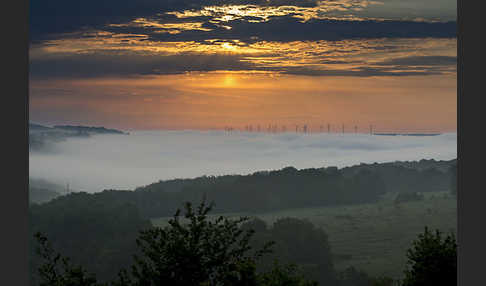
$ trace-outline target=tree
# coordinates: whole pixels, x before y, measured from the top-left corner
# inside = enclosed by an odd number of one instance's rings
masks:
[[[343,286],[370,286],[370,277],[364,272],[360,270],[358,270],[354,267],[352,266],[347,268],[340,273],[339,274],[340,285]]]
[[[260,286],[318,286],[318,283],[314,281],[310,281],[298,273],[297,268],[294,264],[284,265],[280,265],[276,261],[272,270],[264,273],[260,275],[258,281]]]
[[[337,278],[332,261],[332,256],[327,234],[322,228],[318,228],[308,220],[293,218],[281,218],[269,226],[262,219],[256,218],[240,226],[244,229],[251,229],[255,230],[255,234],[250,243],[255,250],[263,246],[266,241],[274,241],[273,253],[265,256],[257,262],[257,271],[262,272],[275,270],[275,259],[284,264],[295,265],[295,270],[297,270],[308,278],[317,281],[321,285],[336,285]],[[289,266],[290,268],[282,268],[288,270],[293,268]]]
[[[263,248],[248,256],[250,249],[249,242],[254,230],[240,230],[239,225],[250,218],[244,217],[233,220],[221,216],[211,222],[207,216],[213,205],[206,206],[204,199],[195,212],[190,203],[185,203],[185,213],[186,225],[180,221],[180,209],[169,222],[169,226],[162,228],[158,227],[143,231],[137,240],[137,244],[142,252],[143,256],[135,256],[135,264],[132,268],[133,285],[256,285],[255,263],[264,254],[270,252],[271,242],[265,244]],[[123,278],[128,281],[132,279],[127,275]]]
[[[371,286],[390,286],[399,285],[399,280],[395,280],[392,278],[385,276],[381,276],[383,277],[374,277],[370,278],[370,280]]]
[[[441,232],[437,230],[433,233],[426,227],[424,233],[419,235],[417,240],[414,241],[411,248],[407,251],[408,265],[407,269],[404,271],[405,277],[403,281],[403,286],[418,286],[435,285],[448,286],[457,285],[457,246],[454,234],[452,233],[443,238]]]
[[[81,267],[72,265],[67,257],[62,257],[61,254],[55,252],[50,243],[45,236],[38,232],[35,237],[39,245],[36,252],[44,259],[45,263],[38,268],[38,269],[41,280],[40,286],[97,286],[102,284],[98,284],[95,277],[89,274]]]

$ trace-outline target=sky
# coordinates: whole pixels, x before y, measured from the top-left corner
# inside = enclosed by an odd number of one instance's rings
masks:
[[[457,75],[456,8],[456,0],[405,1],[393,0],[299,0],[121,0],[51,1],[32,0],[30,6],[30,85],[29,111],[30,121],[47,125],[64,124],[94,125],[129,130],[221,129],[229,125],[240,129],[247,125],[309,126],[315,129],[324,124],[337,128],[343,124],[350,130],[352,125],[366,131],[371,124],[378,130],[391,131],[456,132]]]
[[[97,192],[107,189],[117,189],[130,190],[162,180],[178,178],[191,178],[205,175],[248,174],[260,171],[276,170],[291,166],[299,169],[306,168],[317,168],[333,166],[342,167],[366,163],[401,161],[416,161],[424,159],[449,160],[457,158],[457,133],[446,133],[435,136],[382,136],[365,134],[319,133],[308,134],[289,132],[281,133],[208,131],[180,130],[170,131],[136,131],[128,135],[98,135],[85,138],[72,138],[53,145],[49,152],[33,152],[29,154],[29,177],[40,178],[65,186],[69,184],[70,189],[76,191]]]

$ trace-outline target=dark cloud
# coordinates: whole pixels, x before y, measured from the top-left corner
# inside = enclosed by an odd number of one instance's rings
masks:
[[[204,24],[203,27],[211,28],[211,31],[191,30],[182,31],[178,34],[160,33],[160,29],[137,27],[109,27],[104,30],[116,33],[128,33],[147,34],[154,41],[203,41],[207,39],[226,39],[239,40],[245,42],[268,41],[277,41],[281,42],[296,41],[328,40],[333,41],[348,39],[393,38],[425,38],[429,37],[440,38],[456,38],[456,22],[437,23],[404,21],[358,21],[336,20],[313,19],[303,23],[296,18],[289,15],[271,17],[269,21],[259,23],[249,22],[244,19],[229,21],[224,25],[231,26],[230,30],[211,23]]]
[[[253,70],[277,72],[287,74],[313,76],[356,76],[360,77],[379,76],[412,76],[441,74],[449,68],[455,57],[410,57],[393,59],[373,64],[364,63],[358,68],[341,69],[325,68],[317,69],[306,66],[264,66],[242,60],[245,55],[221,54],[215,54],[211,55],[190,53],[166,56],[154,55],[125,55],[104,52],[97,54],[74,54],[58,55],[32,59],[30,65],[30,74],[32,79],[53,78],[78,78],[120,76],[154,75],[167,74],[179,74],[187,72],[205,72],[222,70],[235,71],[242,71]],[[351,63],[354,61],[343,61],[323,60],[322,63],[330,65]],[[417,70],[414,66],[425,66],[421,69]]]
[[[73,39],[98,37],[97,33],[83,33],[95,29],[113,33],[102,37],[114,37],[123,33],[123,38],[120,42],[125,43],[139,35],[145,35],[133,42],[149,41],[155,45],[159,42],[184,42],[193,41],[207,45],[219,45],[223,42],[238,40],[237,45],[243,46],[262,41],[286,43],[293,41],[336,41],[352,39],[401,38],[456,38],[456,22],[427,22],[384,20],[335,20],[314,18],[304,22],[290,14],[283,16],[272,16],[263,22],[253,22],[262,18],[246,16],[226,22],[217,22],[213,16],[201,16],[196,13],[192,17],[179,18],[175,15],[164,13],[170,11],[198,10],[206,6],[228,4],[270,6],[291,5],[303,7],[313,7],[317,5],[317,0],[270,0],[201,0],[145,0],[133,1],[125,0],[71,1],[49,0],[45,1],[33,0],[31,4],[31,34],[33,42],[51,37],[55,39]],[[66,77],[90,77],[120,75],[175,74],[190,71],[241,70],[257,70],[272,71],[300,75],[340,75],[363,76],[396,75],[416,75],[439,74],[456,62],[454,57],[412,57],[393,59],[371,65],[365,62],[361,68],[335,70],[329,66],[317,69],[306,66],[267,66],[250,61],[242,61],[245,55],[219,53],[215,55],[200,53],[180,53],[171,56],[147,54],[143,55],[126,51],[109,52],[100,46],[99,50],[91,50],[89,54],[49,52],[31,58],[30,73],[33,78]],[[352,60],[327,58],[325,53],[339,52],[338,47],[330,51],[310,51],[306,54],[319,53],[313,57],[324,57],[317,64],[328,65],[350,64]],[[132,19],[143,17],[156,24],[173,24],[166,29],[157,26],[127,25]],[[273,54],[252,55],[258,57],[294,57],[294,54],[285,55],[273,50]],[[175,24],[198,23],[198,25],[179,28]],[[373,48],[387,50],[388,46],[384,45]],[[44,41],[40,46],[46,47],[49,43]],[[413,66],[425,66],[421,69],[413,68]],[[217,41],[208,42],[209,38]],[[107,24],[122,24],[113,26]],[[342,52],[349,54],[350,50]]]
[[[457,61],[457,57],[445,56],[412,56],[406,57],[396,58],[381,62],[377,63],[379,65],[408,66],[449,66],[456,65]]]
[[[60,55],[31,59],[30,66],[30,74],[32,79],[51,78],[63,78],[117,76],[144,75],[153,74],[177,74],[192,71],[200,71],[202,72],[220,70],[246,70],[252,68],[249,64],[240,61],[240,56],[230,55],[184,54],[165,56],[137,55],[123,55],[112,53],[105,53],[101,54],[78,54]]]
[[[434,69],[412,70],[408,68],[399,69],[384,67],[376,67],[364,66],[354,69],[311,69],[303,67],[289,67],[284,69],[283,73],[288,74],[296,75],[315,76],[351,76],[360,77],[383,76],[421,76],[442,74],[442,70]]]
[[[178,11],[200,9],[206,6],[229,4],[250,4],[264,6],[273,5],[277,6],[282,5],[291,5],[305,7],[311,7],[317,5],[317,0],[273,0],[269,1],[263,0],[151,0],[39,0],[32,0],[30,3],[30,9],[29,13],[30,21],[30,29],[29,34],[33,42],[41,41],[50,37],[54,34],[73,32],[86,27],[93,28],[100,28],[111,23],[125,23],[139,17],[148,17],[160,13],[171,11]]]
[[[30,3],[30,11],[29,15],[30,19],[30,36],[33,41],[45,39],[48,35],[53,34],[72,32],[80,29],[84,27],[101,27],[108,23],[121,22],[129,21],[135,17],[154,13],[154,11],[168,9],[162,4],[169,1],[144,0],[138,1],[116,0],[75,0],[71,1],[59,0],[32,0]],[[177,3],[177,1],[172,2]]]
[[[317,7],[319,0],[204,0],[199,2],[206,3],[201,6],[212,6],[235,5],[253,5],[265,7],[266,6],[285,6],[308,7]]]
[[[318,5],[317,0],[182,0],[74,0],[70,1],[60,0],[32,0],[30,4],[30,34],[32,42],[37,42],[84,29],[105,29],[108,24],[124,24],[141,17],[153,19],[161,23],[179,23],[187,21],[198,21],[215,30],[209,32],[199,31],[186,31],[178,35],[151,35],[160,40],[175,38],[193,40],[212,38],[242,38],[248,41],[252,36],[267,40],[279,41],[298,40],[333,40],[359,37],[363,38],[390,37],[456,37],[456,22],[442,23],[431,23],[407,21],[336,21],[313,19],[305,23],[289,14],[285,16],[274,16],[267,22],[260,23],[248,22],[248,20],[256,20],[261,18],[244,16],[237,20],[220,23],[233,27],[230,31],[209,22],[212,16],[202,16],[186,18],[179,18],[164,13],[184,10],[197,11],[204,7],[211,6],[235,5],[280,6],[314,7]],[[135,29],[126,27],[119,30],[148,33],[153,33],[154,29],[146,28]]]

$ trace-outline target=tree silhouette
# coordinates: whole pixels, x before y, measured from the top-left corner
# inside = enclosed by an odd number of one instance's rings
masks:
[[[404,273],[405,277],[403,281],[403,286],[416,286],[435,285],[448,286],[457,285],[457,246],[454,234],[452,233],[443,238],[441,232],[437,230],[433,233],[426,227],[424,233],[420,234],[417,240],[413,242],[412,247],[407,252],[408,266]]]
[[[38,232],[34,235],[39,245],[36,252],[44,259],[45,263],[39,267],[38,271],[41,279],[40,286],[63,286],[67,285],[72,286],[93,286],[102,285],[97,283],[95,277],[89,274],[81,267],[72,265],[67,257],[62,257],[60,253],[55,252],[52,246],[45,236]]]
[[[87,273],[84,269],[70,264],[68,259],[55,252],[45,236],[37,232],[35,236],[40,246],[38,252],[45,262],[39,267],[41,286],[105,286],[109,285],[116,286],[194,285],[205,286],[272,286],[276,285],[297,286],[311,286],[316,284],[307,280],[298,273],[296,267],[291,265],[285,266],[276,265],[269,272],[257,273],[256,268],[257,260],[270,251],[273,242],[267,242],[261,248],[253,250],[249,243],[254,233],[254,229],[240,228],[241,224],[250,219],[246,217],[232,219],[221,217],[212,220],[207,215],[212,208],[212,204],[207,206],[204,199],[195,211],[189,202],[185,204],[185,214],[181,219],[181,211],[177,210],[173,218],[168,221],[169,225],[163,228],[155,227],[142,231],[136,241],[138,246],[141,250],[141,254],[134,256],[135,263],[131,266],[131,271],[123,269],[119,272],[118,279],[106,284],[99,284],[95,277]]]
[[[271,242],[265,244],[263,248],[257,251],[252,256],[248,255],[250,249],[249,242],[254,230],[243,230],[239,228],[240,224],[248,220],[247,216],[232,220],[221,216],[212,221],[207,216],[213,205],[206,206],[203,200],[195,212],[190,203],[185,204],[185,223],[181,222],[179,209],[169,222],[169,226],[164,228],[156,227],[142,232],[136,242],[144,256],[135,256],[135,264],[132,268],[133,285],[256,285],[255,263],[258,258],[270,251]]]

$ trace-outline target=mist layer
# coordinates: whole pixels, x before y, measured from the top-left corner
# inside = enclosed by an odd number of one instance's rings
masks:
[[[223,131],[137,131],[128,136],[112,135],[98,135],[87,138],[73,138],[56,144],[49,153],[30,153],[29,158],[29,176],[35,178],[42,178],[63,185],[69,184],[70,188],[78,191],[97,192],[107,189],[131,189],[161,180],[177,178],[188,178],[206,175],[247,174],[263,170],[274,170],[289,166],[297,168],[316,168],[333,166],[342,167],[365,163],[420,160],[425,159],[447,160],[457,158],[457,136],[454,132],[435,136],[382,136],[363,134],[338,134],[316,133],[312,134],[280,133],[275,134],[242,132],[227,133]]]

